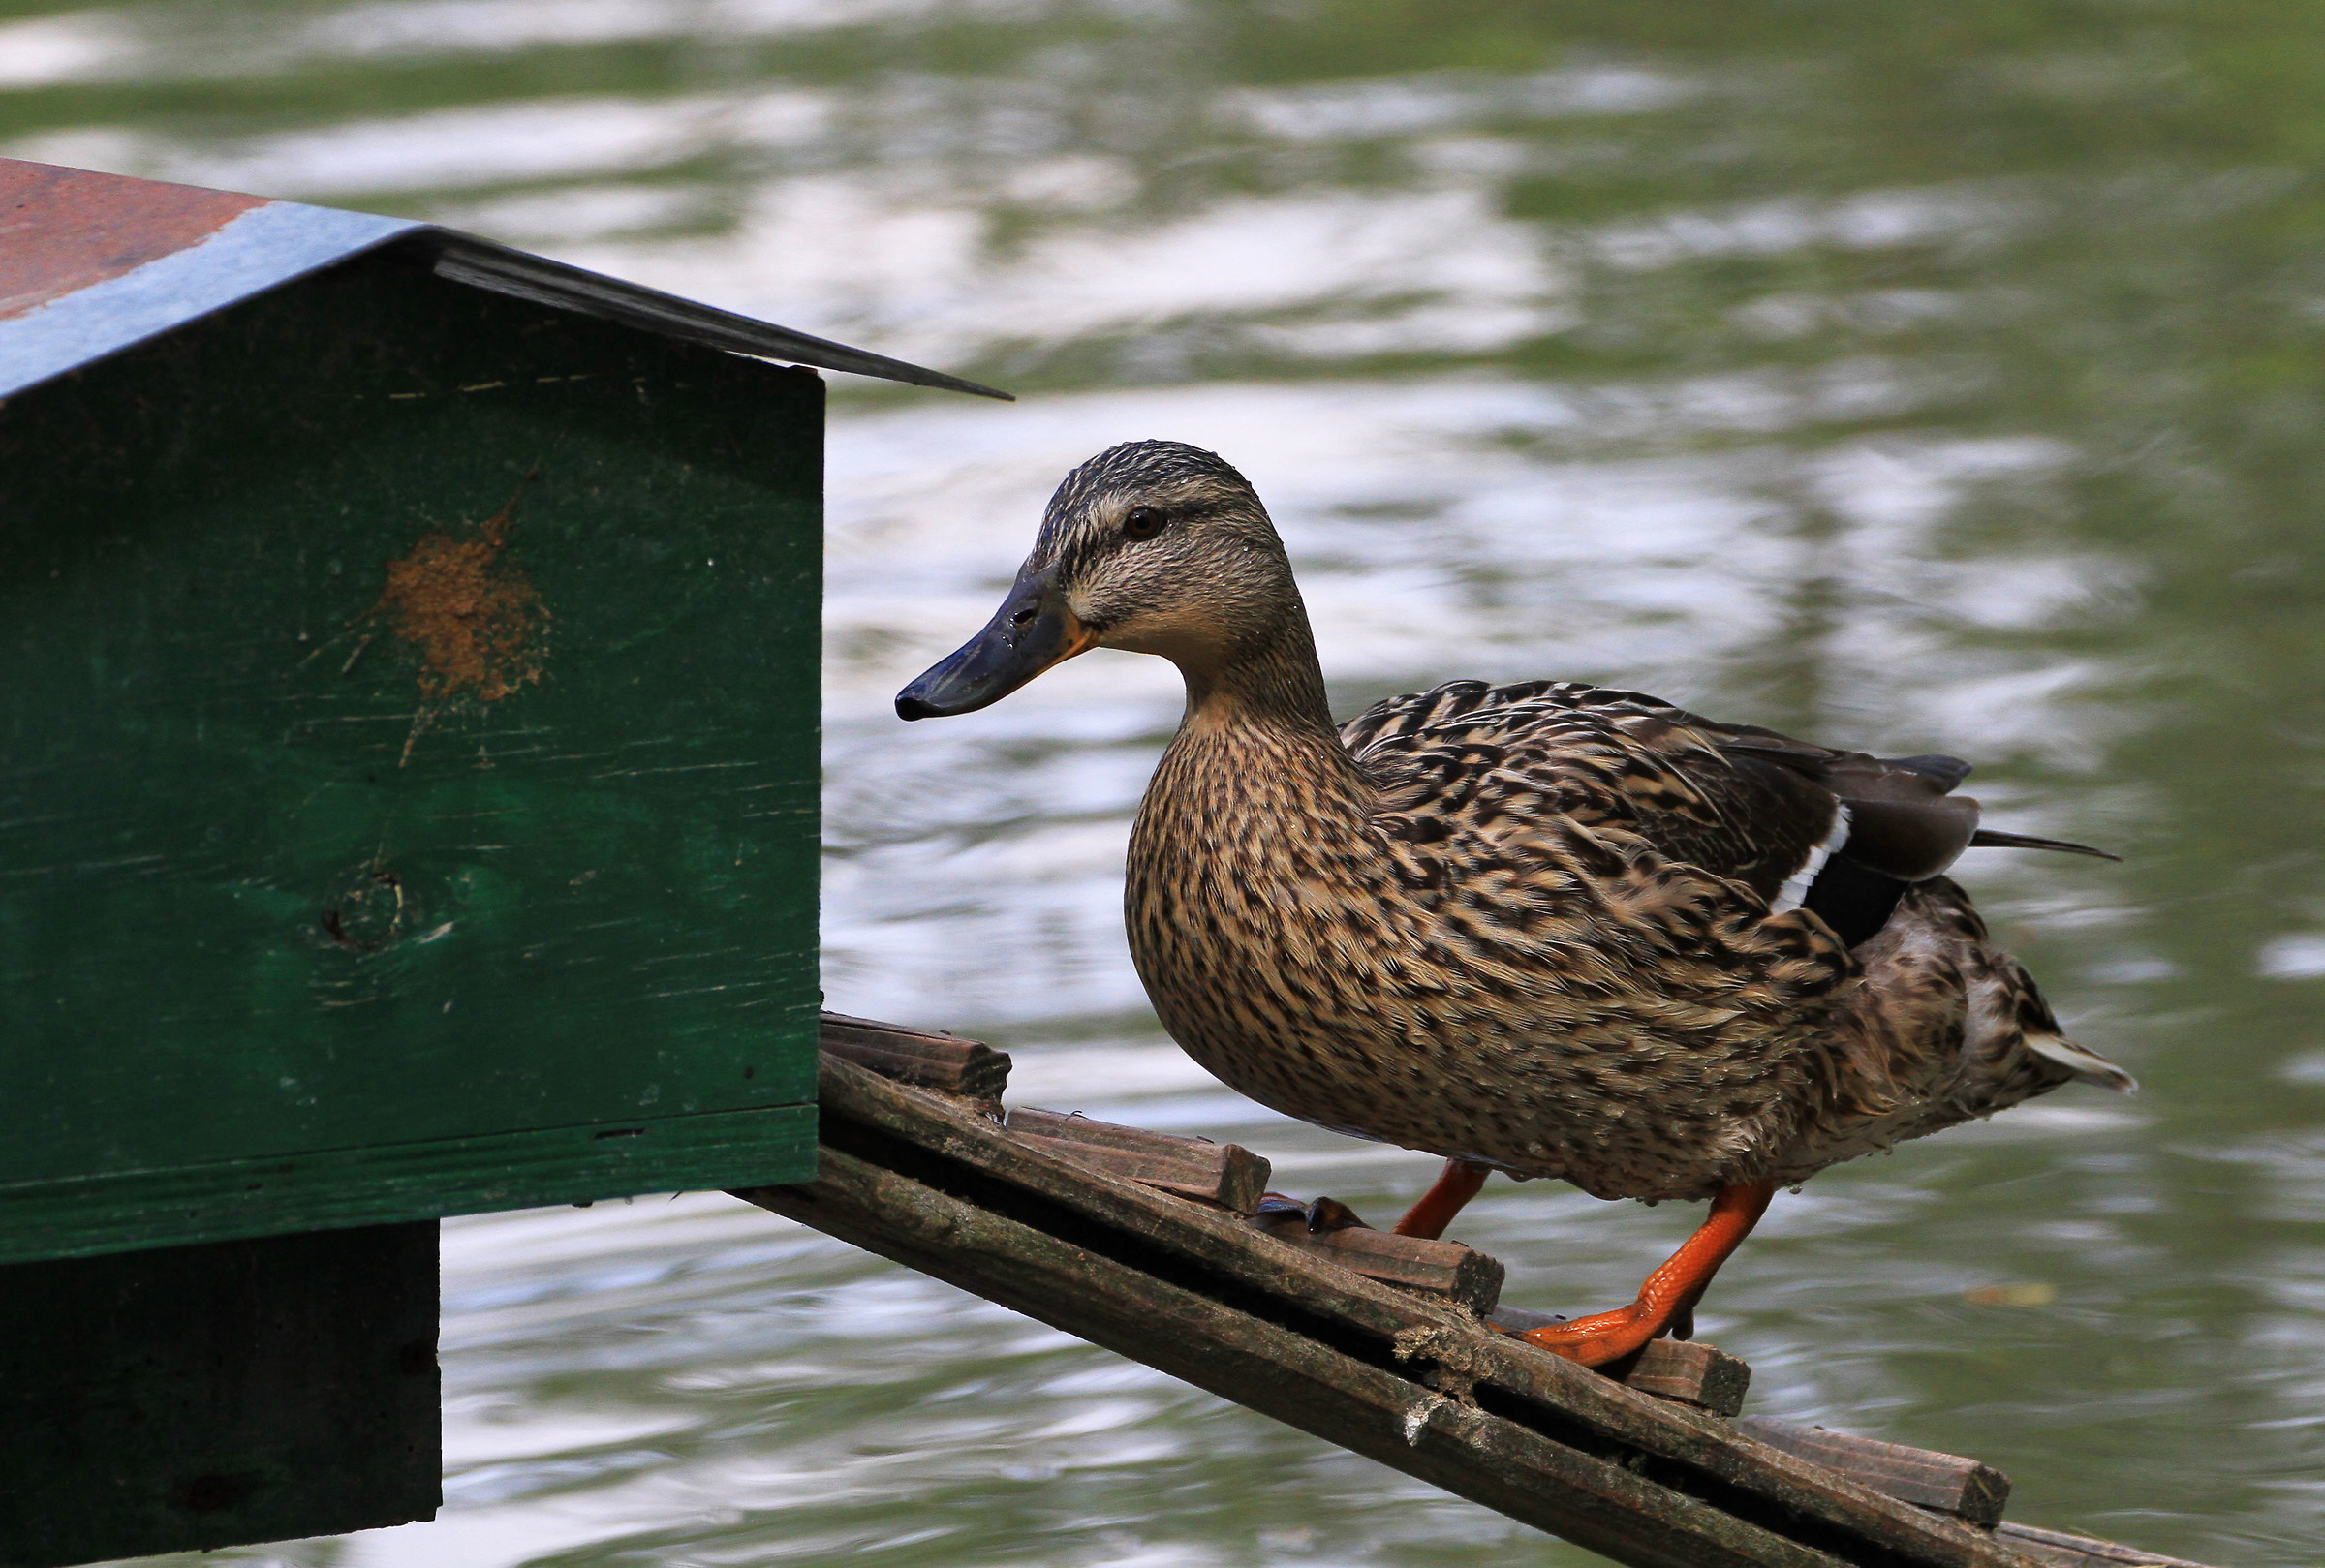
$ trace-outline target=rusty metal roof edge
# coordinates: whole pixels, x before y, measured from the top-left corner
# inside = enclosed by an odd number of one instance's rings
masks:
[[[428,246],[436,274],[450,281],[739,354],[1009,401],[1010,394],[981,384],[519,251],[482,238],[415,221],[273,200],[248,208],[196,242],[0,321],[0,399],[141,343],[179,325],[391,242]]]
[[[428,230],[427,241],[442,245],[433,268],[439,277],[741,354],[1013,402],[1012,393],[552,261],[454,231]]]
[[[218,310],[425,227],[415,222],[277,200],[251,207],[197,243],[0,322],[0,399]]]

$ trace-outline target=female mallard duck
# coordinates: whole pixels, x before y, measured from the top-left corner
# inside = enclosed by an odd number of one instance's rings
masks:
[[[1949,794],[1968,766],[1945,755],[1883,759],[1807,745],[1755,726],[1713,723],[1641,694],[1568,683],[1454,684],[1383,701],[1336,730],[1301,597],[1282,544],[1250,483],[1217,455],[1174,442],[1113,446],[1066,477],[1008,597],[985,630],[898,695],[906,720],[978,710],[1075,654],[1100,645],[1165,656],[1186,678],[1187,715],[1149,784],[1130,845],[1127,911],[1132,954],[1164,1026],[1204,1067],[1255,1099],[1314,1123],[1446,1156],[1446,1171],[1396,1229],[1435,1238],[1493,1170],[1567,1180],[1600,1198],[1712,1199],[1710,1217],[1627,1307],[1525,1336],[1587,1366],[1614,1361],[1690,1320],[1695,1302],[1775,1192],[1837,1162],[2005,1108],[2075,1079],[2129,1090],[2122,1070],[2065,1038],[2025,969],[1996,946],[1946,868],[1965,847],[1987,845],[2098,851],[1978,828],[1977,804]]]

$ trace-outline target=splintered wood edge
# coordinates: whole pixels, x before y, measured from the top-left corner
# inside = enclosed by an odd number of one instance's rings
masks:
[[[824,1113],[852,1120],[1127,1232],[1248,1287],[1283,1294],[1359,1332],[1397,1342],[1442,1344],[1482,1381],[1601,1435],[1855,1533],[1894,1553],[1901,1562],[1938,1568],[2029,1568],[2030,1559],[1960,1522],[1915,1509],[1827,1468],[1742,1437],[1710,1412],[1649,1396],[1490,1330],[1457,1309],[1336,1268],[1256,1231],[1235,1216],[1162,1194],[1032,1148],[945,1095],[890,1082],[828,1054],[820,1070]]]

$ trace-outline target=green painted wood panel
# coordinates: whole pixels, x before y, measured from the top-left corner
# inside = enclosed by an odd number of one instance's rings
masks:
[[[91,1179],[146,1180],[188,1198],[187,1216],[224,1215],[235,1162],[337,1152],[339,1225],[478,1207],[517,1134],[808,1105],[814,1087],[822,399],[819,378],[446,284],[403,252],[347,264],[0,405],[0,1091],[18,1123],[0,1151],[0,1256],[232,1235],[154,1210],[143,1233],[85,1199]],[[649,1140],[629,1155],[580,1135],[562,1170],[533,1169],[522,1201],[587,1198],[721,1180],[686,1138]],[[763,1155],[738,1149],[733,1180],[767,1180],[773,1153],[809,1170],[796,1114],[768,1120]],[[224,1182],[214,1202],[190,1200],[198,1170]],[[438,1171],[434,1197],[390,1171]]]
[[[0,1268],[0,1568],[32,1568],[359,1529],[433,1517],[441,1496],[438,1242],[435,1224],[417,1222]]]
[[[140,1171],[0,1187],[0,1264],[148,1246],[163,1236],[252,1237],[369,1222],[382,1213],[450,1216],[645,1192],[710,1189],[792,1182],[813,1171],[818,1122],[814,1106],[781,1106],[589,1126],[553,1128],[252,1158],[157,1171]]]

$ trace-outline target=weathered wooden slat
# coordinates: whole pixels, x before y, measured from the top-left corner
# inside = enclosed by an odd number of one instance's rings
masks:
[[[957,1202],[916,1241],[883,1229],[907,1223],[883,1207],[909,1194],[863,1191],[846,1203],[824,1183],[752,1192],[755,1200],[1306,1428],[1356,1423],[1328,1436],[1625,1562],[1679,1565],[1757,1560],[1847,1561],[1889,1568],[2026,1568],[2030,1560],[1984,1532],[1873,1491],[1835,1472],[1744,1437],[1711,1413],[1646,1395],[1498,1333],[1449,1306],[1374,1281],[1256,1233],[1237,1217],[1106,1176],[1021,1142],[957,1101],[886,1082],[827,1055],[822,1067],[824,1149]],[[1265,1323],[1367,1369],[1360,1378],[1395,1376],[1404,1405],[1302,1382],[1257,1352],[1207,1347],[1239,1303],[1265,1304]],[[1434,1415],[1409,1449],[1402,1425],[1425,1392],[1525,1430],[1552,1446],[1517,1486],[1496,1480],[1480,1450],[1433,1447]],[[985,1230],[943,1231],[985,1214],[1038,1233],[1093,1273],[1135,1293],[1136,1311],[1123,1319],[1065,1267],[1029,1284],[988,1256]],[[1358,1409],[1400,1409],[1391,1443],[1375,1428],[1359,1429]],[[1200,1330],[1172,1328],[1165,1300],[1203,1319]],[[1623,1471],[1631,1481],[1612,1482],[1596,1465]]]
[[[1240,1146],[1163,1133],[1093,1120],[1082,1115],[1017,1107],[1008,1112],[1007,1130],[1048,1151],[1132,1181],[1241,1213],[1254,1212],[1266,1188],[1271,1168],[1269,1162]]]
[[[2097,1539],[2005,1522],[1998,1527],[1997,1535],[2045,1568],[2205,1568],[2185,1559],[2170,1557]]]
[[[1742,1360],[1702,1342],[1660,1339],[1651,1342],[1627,1368],[1616,1374],[1628,1387],[1661,1398],[1680,1400],[1723,1416],[1739,1414],[1751,1380],[1751,1368]]]
[[[821,1016],[821,1049],[892,1080],[987,1101],[997,1101],[1005,1088],[1011,1064],[1009,1056],[985,1044],[935,1031],[917,1030],[824,1011]]]
[[[1877,1491],[1990,1528],[2000,1522],[2011,1488],[2009,1478],[1975,1460],[1775,1418],[1754,1416],[1737,1420],[1737,1430],[1757,1440],[1842,1472]]]
[[[1752,1378],[1748,1364],[1708,1344],[1663,1338],[1651,1341],[1628,1365],[1621,1364],[1600,1370],[1633,1389],[1664,1399],[1679,1400],[1729,1418],[1739,1414]],[[1491,1324],[1516,1334],[1565,1321],[1561,1316],[1500,1306],[1487,1315]]]
[[[1296,1211],[1258,1214],[1250,1221],[1254,1227],[1310,1255],[1383,1282],[1438,1296],[1470,1312],[1482,1316],[1494,1310],[1506,1273],[1503,1264],[1461,1244],[1404,1236],[1357,1225],[1311,1233],[1306,1216]]]

